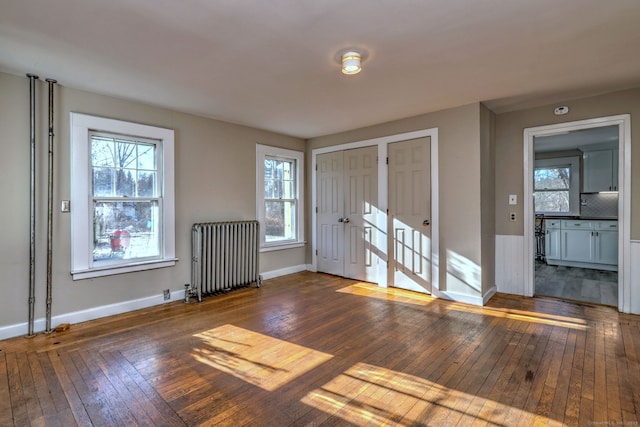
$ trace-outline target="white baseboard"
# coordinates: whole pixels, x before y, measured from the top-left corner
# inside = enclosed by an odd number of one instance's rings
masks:
[[[495,286],[493,286],[484,294],[483,299],[483,304],[481,305],[486,305],[489,300],[497,293],[497,287]]]
[[[263,280],[266,280],[286,275],[308,270],[308,266],[305,264],[293,266],[261,273]]]
[[[630,313],[635,314],[640,314],[640,241],[632,240],[630,246],[630,267],[629,290],[628,294],[630,301],[629,308],[630,306]]]
[[[479,306],[483,306],[484,304],[483,298],[479,296],[475,296],[456,292],[448,291],[438,291],[436,296],[436,297],[450,300]]]
[[[52,316],[51,323],[52,327],[65,323],[74,324],[122,313],[184,299],[184,290],[171,291],[171,298],[165,301],[162,294],[128,301],[101,306],[79,311]],[[26,336],[28,332],[28,322],[0,327],[0,339],[5,339],[20,336]],[[46,318],[39,318],[34,320],[34,332],[39,333],[44,331],[46,327]]]
[[[51,321],[52,327],[65,323],[73,324],[131,311],[184,299],[184,290],[171,291],[171,298],[165,302],[163,295],[161,294],[134,300],[126,301],[58,315],[52,317]],[[26,336],[28,332],[28,322],[14,324],[0,327],[0,340],[20,336]],[[307,270],[308,266],[304,264],[302,265],[289,267],[282,269],[262,273],[263,279],[269,279],[285,275]],[[46,327],[46,319],[42,318],[34,319],[34,332],[39,333],[44,331]]]

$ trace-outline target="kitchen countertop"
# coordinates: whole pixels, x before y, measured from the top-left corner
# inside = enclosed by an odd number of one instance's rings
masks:
[[[550,215],[546,215],[545,214],[544,219],[558,219],[579,220],[618,220],[618,218],[616,217],[605,217],[583,216],[568,216]]]

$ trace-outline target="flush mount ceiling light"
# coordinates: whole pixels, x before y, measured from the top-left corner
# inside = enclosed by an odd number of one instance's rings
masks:
[[[361,53],[354,51],[350,51],[342,54],[342,73],[347,75],[351,75],[359,73],[362,70],[361,65]]]

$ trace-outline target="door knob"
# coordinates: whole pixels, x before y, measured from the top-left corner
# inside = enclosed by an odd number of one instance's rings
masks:
[[[430,220],[427,219],[423,221],[423,225],[426,226],[430,225]]]
[[[341,223],[344,222],[344,218],[339,218],[338,221],[339,222]]]
[[[350,222],[349,218],[344,218],[343,221],[345,223],[349,223]]]

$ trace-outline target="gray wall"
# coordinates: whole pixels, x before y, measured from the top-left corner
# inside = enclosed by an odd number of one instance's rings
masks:
[[[564,101],[550,105],[496,115],[496,160],[495,164],[496,188],[496,235],[524,235],[523,221],[512,222],[508,221],[508,212],[514,208],[519,218],[523,219],[523,197],[524,185],[523,176],[524,172],[523,159],[523,133],[526,128],[621,114],[631,114],[632,141],[631,154],[632,158],[631,201],[631,238],[635,240],[640,239],[640,197],[638,193],[640,186],[640,154],[640,88],[580,99]],[[559,105],[569,106],[570,111],[567,115],[555,116],[552,110]],[[519,203],[514,207],[508,205],[508,194],[517,194]]]
[[[181,290],[190,280],[190,230],[192,223],[202,221],[240,219],[255,219],[255,187],[256,183],[255,144],[259,143],[304,151],[306,142],[299,139],[123,100],[58,86],[56,94],[56,129],[54,205],[53,286],[53,316],[160,294],[162,289]],[[175,267],[76,281],[70,279],[70,215],[59,211],[60,200],[70,198],[70,172],[69,115],[72,111],[175,129],[176,254],[180,260]],[[3,228],[0,245],[0,327],[27,322],[29,271],[29,93],[27,78],[0,73],[0,127],[2,134],[0,165],[0,194],[3,208],[0,213],[0,223]],[[46,83],[38,81],[38,143],[37,230],[36,319],[44,317],[46,276],[47,134],[47,96]],[[264,253],[261,257],[261,272],[305,264],[305,248]]]
[[[440,290],[478,297],[494,285],[493,223],[494,219],[493,211],[495,204],[491,188],[486,189],[489,194],[481,196],[482,187],[493,187],[491,173],[493,164],[482,165],[482,161],[492,163],[493,154],[491,136],[492,114],[478,103],[468,105],[333,135],[310,139],[307,152],[309,158],[313,149],[424,129],[439,128],[439,166],[440,230]],[[483,218],[483,206],[488,207]],[[481,128],[486,130],[481,139]],[[309,247],[308,260],[312,256]],[[483,220],[488,223],[483,229]],[[487,234],[483,240],[483,231]]]

